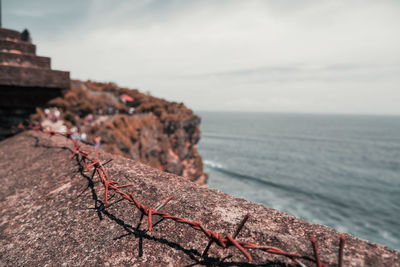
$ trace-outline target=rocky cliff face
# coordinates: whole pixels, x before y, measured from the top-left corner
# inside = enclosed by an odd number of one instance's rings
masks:
[[[100,147],[109,152],[134,159],[161,170],[182,176],[199,184],[205,184],[208,176],[203,171],[202,159],[197,150],[196,145],[200,138],[200,132],[199,128],[200,118],[181,103],[170,102],[133,90],[121,88],[114,84],[108,83],[73,81],[70,90],[64,92],[63,96],[49,101],[47,110],[38,109],[33,119],[40,122],[46,126],[50,126],[59,130],[71,129],[76,131],[76,138],[92,143],[98,142]]]

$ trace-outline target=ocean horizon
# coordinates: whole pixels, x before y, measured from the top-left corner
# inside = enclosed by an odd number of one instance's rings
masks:
[[[200,111],[202,136],[198,147],[203,159],[205,170],[209,175],[208,183],[211,188],[292,214],[309,222],[325,225],[367,240],[382,244],[393,249],[400,250],[400,161],[400,116],[392,115],[311,114],[248,112],[228,112]]]

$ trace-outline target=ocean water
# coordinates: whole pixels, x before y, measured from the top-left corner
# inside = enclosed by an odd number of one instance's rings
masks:
[[[205,170],[209,175],[209,187],[298,216],[310,222],[329,226],[369,241],[380,243],[390,248],[400,250],[400,116],[309,115],[294,114],[198,112],[202,119],[201,129],[202,135],[199,147],[205,166]]]

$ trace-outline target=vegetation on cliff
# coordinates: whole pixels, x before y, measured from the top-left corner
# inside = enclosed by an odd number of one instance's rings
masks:
[[[83,82],[76,80],[71,82],[71,88],[63,93],[63,96],[51,100],[46,106],[52,110],[57,109],[57,118],[49,117],[49,109],[45,110],[39,109],[32,119],[54,128],[56,123],[76,132],[76,136],[90,143],[97,143],[103,149],[109,152],[131,158],[161,170],[183,176],[188,179],[200,184],[206,184],[207,176],[203,171],[202,159],[197,150],[196,145],[200,138],[200,132],[199,128],[200,118],[181,103],[170,102],[133,90],[119,87],[112,83],[102,83],[90,81]]]

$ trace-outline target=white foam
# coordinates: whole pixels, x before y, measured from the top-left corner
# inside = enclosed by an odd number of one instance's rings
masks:
[[[223,168],[222,164],[215,162],[207,160],[202,161],[205,163],[203,164],[209,167],[222,169]]]

